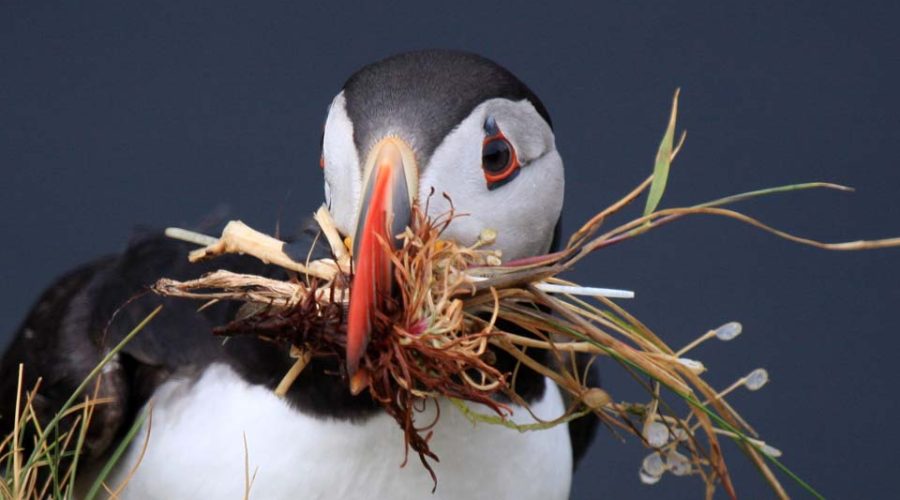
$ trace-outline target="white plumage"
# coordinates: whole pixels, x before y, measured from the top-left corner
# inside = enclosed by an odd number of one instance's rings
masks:
[[[522,432],[491,424],[473,424],[446,401],[430,445],[442,461],[433,466],[438,477],[437,491],[431,495],[433,482],[413,451],[403,469],[403,434],[393,418],[381,412],[361,423],[313,417],[290,408],[287,403],[265,388],[248,384],[226,365],[214,364],[197,379],[175,378],[164,384],[153,398],[152,428],[145,456],[123,494],[124,499],[239,499],[245,487],[244,433],[248,444],[250,470],[259,469],[250,494],[252,499],[523,499],[548,500],[568,498],[572,469],[572,455],[567,428],[564,424],[547,430]],[[531,408],[540,419],[553,419],[565,412],[559,389],[548,379],[545,396]],[[141,432],[120,464],[110,483],[119,485],[138,458],[145,433]],[[516,407],[513,418],[518,424],[535,421],[524,409]],[[430,423],[433,413],[432,407],[417,422]],[[472,408],[485,413],[486,408]]]

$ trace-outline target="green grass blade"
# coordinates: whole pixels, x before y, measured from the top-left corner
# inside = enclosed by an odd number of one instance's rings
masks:
[[[474,424],[480,422],[491,425],[499,425],[522,433],[531,431],[544,430],[554,427],[561,424],[566,424],[576,419],[583,417],[592,412],[592,410],[587,409],[569,413],[560,418],[549,421],[539,421],[527,424],[518,424],[509,418],[494,414],[489,414],[481,413],[471,409],[461,398],[447,398],[462,414],[469,421]]]
[[[669,122],[658,150],[656,157],[654,166],[653,179],[650,188],[644,212],[645,216],[654,212],[658,206],[664,193],[671,163],[674,144],[675,127],[680,89],[677,89],[674,96]]]
[[[88,416],[92,409],[85,408],[82,413],[83,418],[80,425],[79,432],[70,467],[70,478],[67,487],[67,491],[66,498],[74,498],[75,479],[77,476],[77,472],[79,461],[90,424]]]
[[[691,208],[719,207],[750,199],[779,193],[812,189],[829,189],[841,191],[853,191],[853,188],[837,184],[824,182],[811,182],[807,183],[803,183],[779,186],[747,192],[734,195],[718,199],[697,205]]]
[[[726,421],[713,410],[703,404],[690,394],[685,394],[670,386],[663,381],[654,378],[638,365],[621,356],[614,350],[607,347],[590,337],[559,323],[547,322],[555,328],[583,341],[587,342],[599,348],[621,364],[628,366],[640,373],[658,382],[693,406],[702,411],[723,428],[735,435],[731,438],[740,444],[752,447],[808,493],[819,500],[824,500],[824,496],[780,461],[764,452],[761,448],[751,441],[749,437]]]
[[[46,454],[50,456],[51,452],[53,455],[48,457],[47,464],[49,471],[53,498],[58,498],[62,496],[61,487],[59,483],[59,478],[57,465],[60,461],[59,452],[52,447],[48,447]],[[39,439],[43,434],[43,430],[37,417],[32,413],[28,420],[33,427],[35,434]],[[8,473],[7,475],[3,477],[8,477]]]
[[[683,395],[679,394],[687,403],[699,409],[705,413],[713,420],[724,429],[734,434],[734,436],[728,436],[735,441],[752,447],[805,490],[819,500],[824,500],[825,497],[776,458],[766,453],[762,448],[752,441],[743,433],[691,395]]]
[[[40,450],[46,440],[48,435],[56,430],[61,420],[64,413],[75,403],[91,382],[102,370],[119,352],[133,338],[162,310],[162,304],[156,308],[130,332],[125,338],[109,351],[101,361],[83,380],[63,406],[45,428],[43,436],[35,444],[34,450]],[[40,456],[36,451],[31,454],[31,455],[22,470],[28,470]]]
[[[102,489],[104,482],[123,455],[131,444],[135,437],[146,421],[151,410],[148,405],[141,413],[105,464],[95,479],[84,500],[93,500]]]

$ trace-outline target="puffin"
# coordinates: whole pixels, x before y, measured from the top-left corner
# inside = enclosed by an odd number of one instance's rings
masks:
[[[166,238],[160,230],[138,229],[121,253],[96,259],[62,276],[40,296],[0,360],[0,424],[6,434],[12,429],[19,363],[24,365],[24,388],[42,380],[33,404],[42,421],[48,421],[92,369],[139,322],[161,303],[163,311],[121,350],[99,376],[98,395],[110,401],[96,409],[87,432],[79,473],[81,484],[89,482],[145,409],[151,414],[106,481],[114,487],[126,482],[119,499],[235,498],[245,494],[249,470],[253,471],[251,499],[566,499],[570,494],[574,468],[592,440],[598,421],[593,415],[541,430],[522,432],[508,427],[473,422],[446,401],[424,402],[416,423],[435,423],[428,445],[439,457],[432,465],[437,481],[416,460],[407,461],[403,430],[364,392],[354,395],[348,384],[367,346],[376,294],[391,280],[384,246],[371,243],[379,235],[400,233],[409,222],[413,205],[424,206],[433,217],[454,209],[458,214],[441,237],[473,245],[485,227],[497,230],[494,245],[505,261],[539,255],[557,248],[564,195],[564,167],[556,146],[551,117],[539,98],[509,70],[477,54],[451,50],[425,50],[396,55],[365,66],[352,74],[329,105],[321,143],[324,200],[341,234],[353,239],[355,272],[347,318],[347,358],[315,357],[283,397],[272,391],[293,363],[288,348],[247,335],[224,340],[211,334],[213,327],[228,323],[239,313],[237,304],[218,303],[198,311],[195,303],[158,297],[146,291],[159,278],[189,279],[217,269],[285,278],[283,271],[244,256],[227,256],[211,262],[190,264],[187,257],[192,245]],[[514,389],[530,408],[510,403],[512,421],[523,424],[558,418],[570,402],[552,381],[522,366]],[[293,236],[285,249],[303,258],[313,250],[314,230],[308,229]],[[498,351],[496,364],[511,372],[516,362]]]

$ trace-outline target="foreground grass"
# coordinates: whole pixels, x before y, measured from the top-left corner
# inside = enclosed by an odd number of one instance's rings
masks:
[[[70,499],[75,497],[76,486],[86,488],[88,492],[80,498],[92,500],[105,492],[109,498],[116,498],[127,482],[111,486],[106,483],[107,478],[148,417],[149,411],[143,412],[136,420],[90,484],[79,478],[83,448],[93,413],[99,406],[111,402],[97,396],[102,369],[161,311],[161,306],[153,311],[114,347],[104,357],[75,390],[56,415],[47,423],[40,421],[33,405],[35,395],[40,391],[41,379],[30,389],[23,386],[25,366],[20,364],[18,374],[18,387],[13,431],[0,442],[0,474],[0,498],[17,500]]]

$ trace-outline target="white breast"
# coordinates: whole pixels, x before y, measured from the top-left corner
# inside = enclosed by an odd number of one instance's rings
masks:
[[[245,478],[243,435],[247,436],[250,470],[259,470],[249,496],[254,499],[482,499],[563,499],[568,497],[572,470],[571,449],[566,425],[524,433],[495,425],[471,423],[450,404],[445,404],[430,444],[441,460],[433,467],[438,477],[437,491],[431,495],[433,482],[412,451],[407,465],[403,468],[403,435],[394,420],[382,413],[362,423],[315,418],[296,411],[266,388],[249,385],[228,367],[214,364],[197,381],[173,380],[161,386],[153,400],[152,428],[145,456],[123,493],[123,499],[238,499],[243,497]],[[558,388],[549,380],[544,398],[531,408],[540,419],[553,419],[565,411]],[[114,486],[121,482],[138,458],[143,432],[122,460],[110,483]],[[512,416],[518,423],[529,423],[535,420],[521,407]],[[430,422],[429,415],[422,415],[420,423]]]

